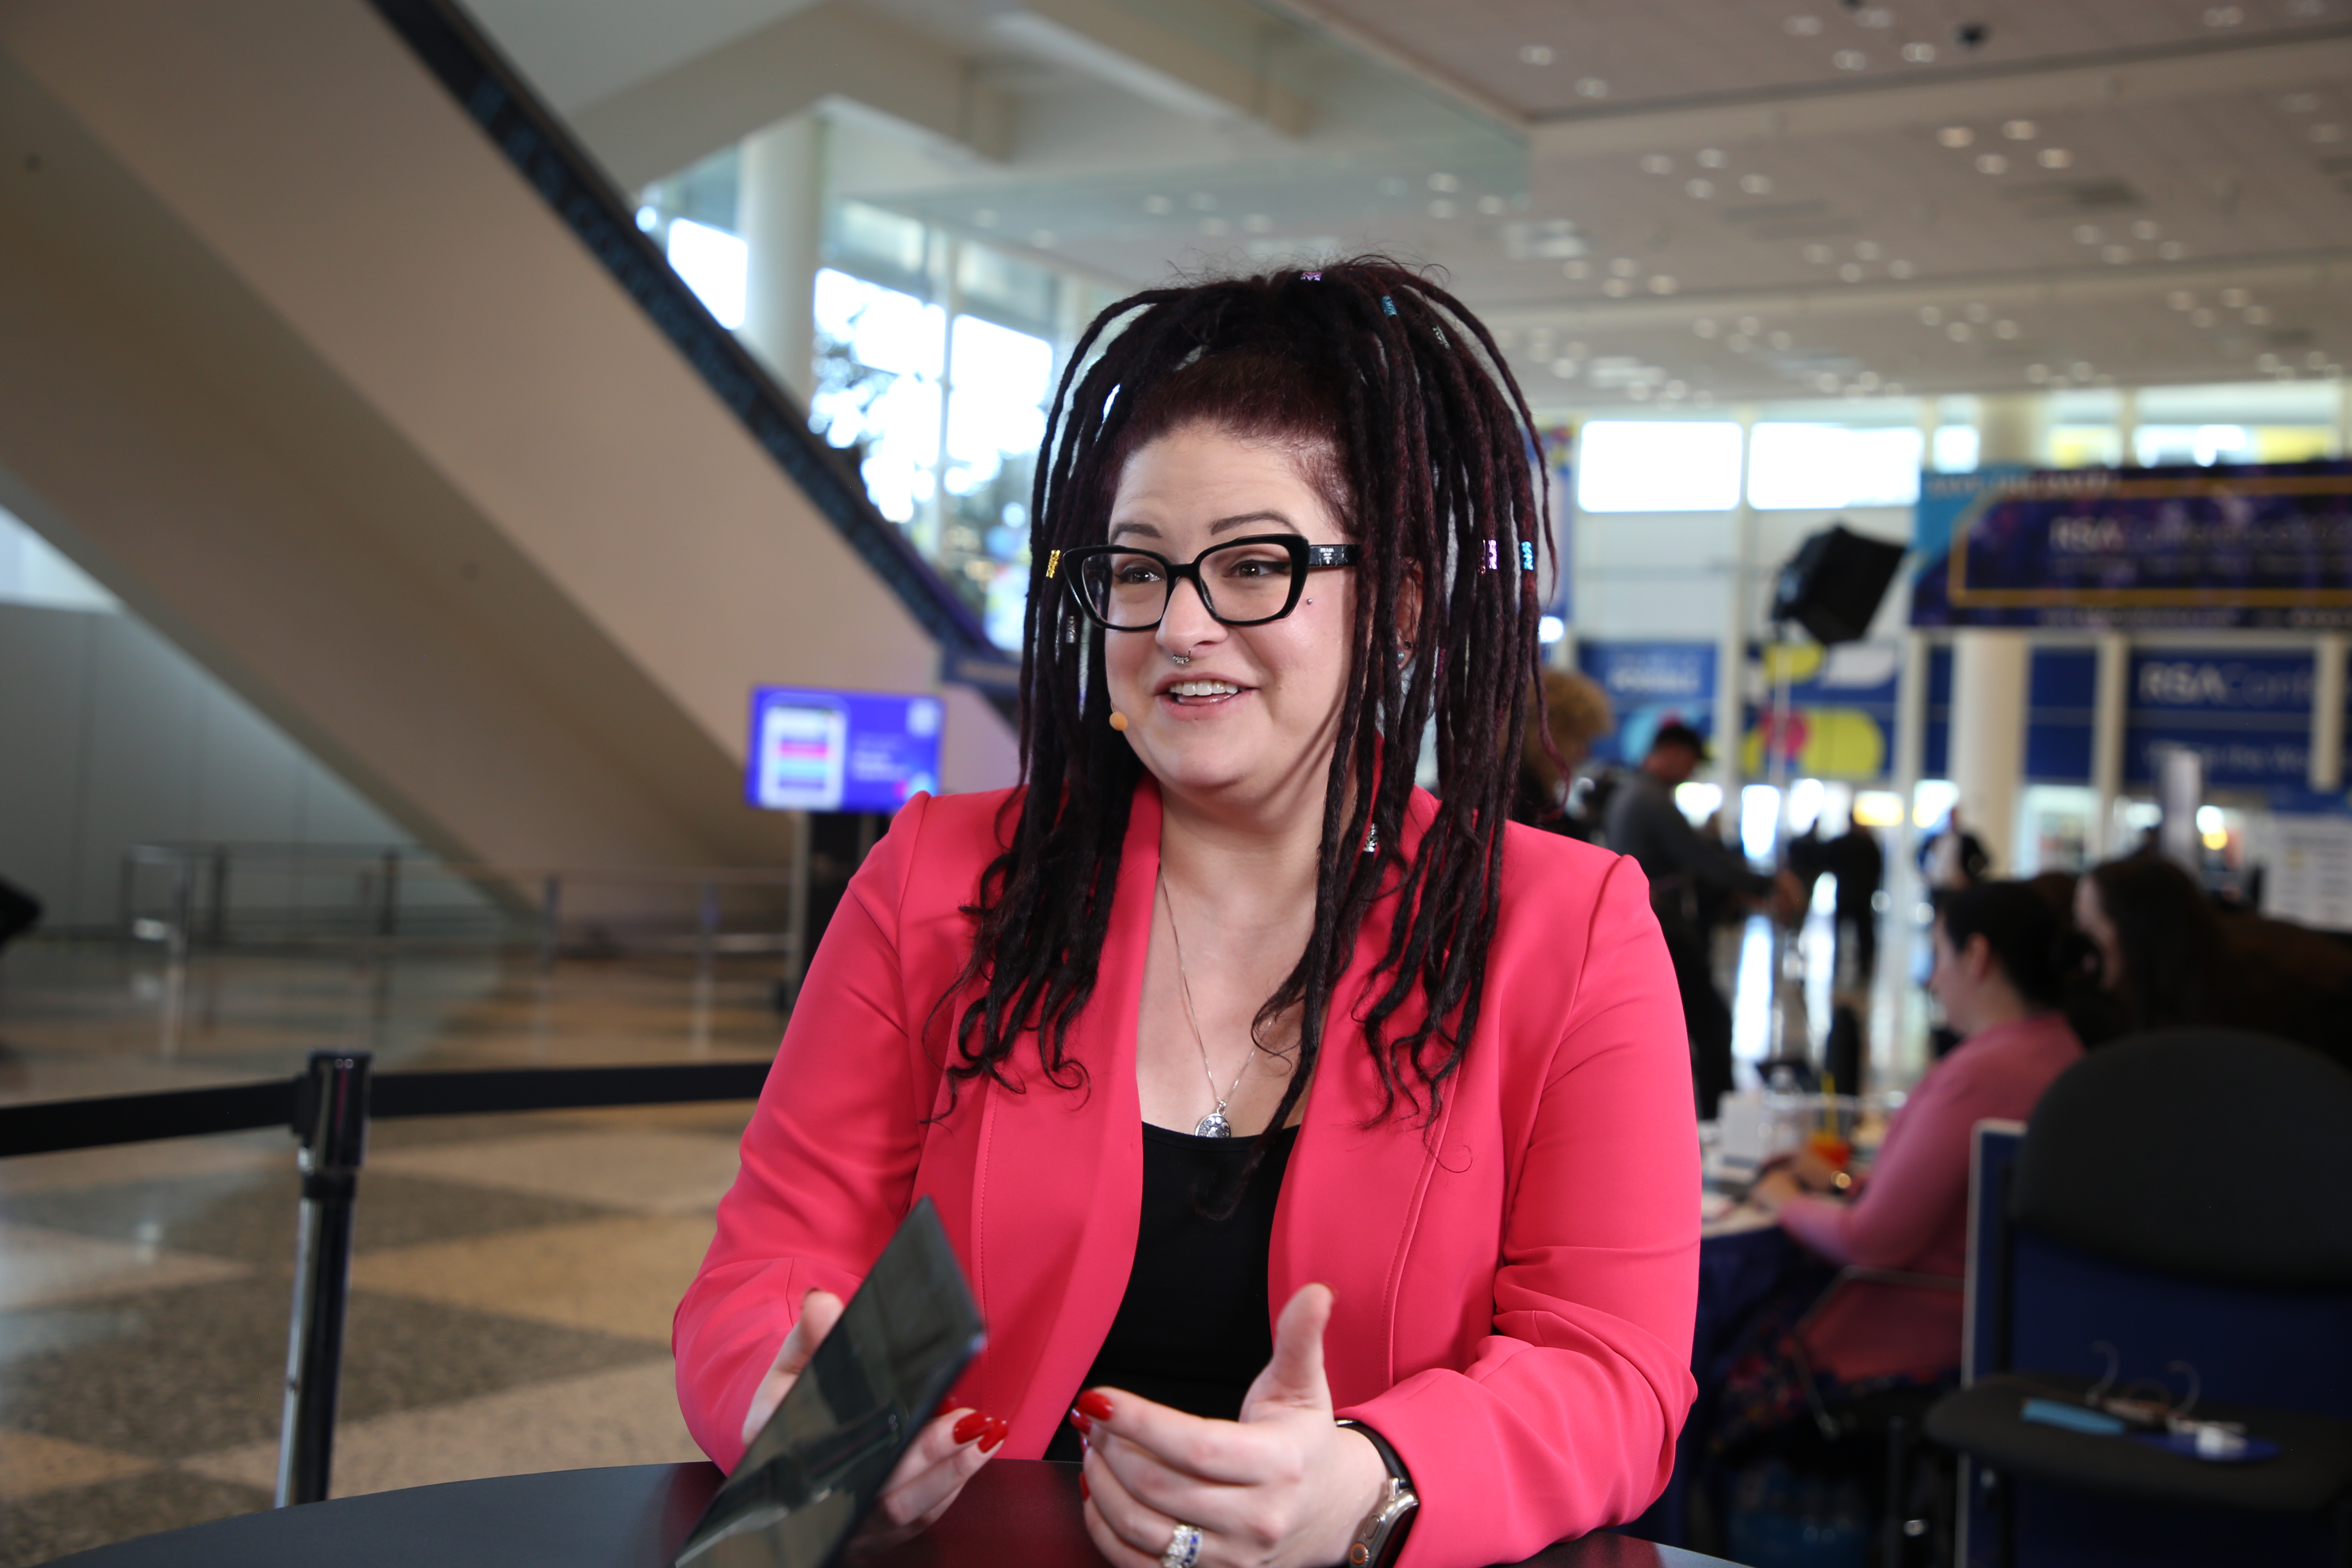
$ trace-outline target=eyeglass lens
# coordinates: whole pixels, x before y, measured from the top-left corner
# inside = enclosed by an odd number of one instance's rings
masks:
[[[1247,622],[1278,616],[1290,595],[1295,567],[1292,553],[1276,544],[1244,542],[1205,552],[1195,563],[1211,614],[1223,622]],[[1141,629],[1158,623],[1167,612],[1173,579],[1165,563],[1153,554],[1122,552],[1089,558],[1079,563],[1079,583],[1088,605],[1106,625],[1118,629]]]

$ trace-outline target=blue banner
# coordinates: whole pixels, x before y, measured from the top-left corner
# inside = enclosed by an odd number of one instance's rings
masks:
[[[1928,475],[1916,518],[1919,569],[1913,586],[1913,626],[2293,627],[2352,627],[2352,462],[2292,464]]]
[[[1789,754],[1790,775],[1868,784],[1890,776],[1894,758],[1896,709],[1902,647],[1898,643],[1858,642],[1825,647],[1809,642],[1750,647],[1755,672],[1748,689],[1757,699],[1747,703],[1742,763],[1747,777],[1761,778],[1769,771],[1765,742],[1776,730],[1777,682],[1785,663],[1790,682],[1787,735],[1773,749]]]
[[[1616,732],[1595,742],[1593,759],[1604,763],[1638,761],[1646,754],[1657,728],[1670,721],[1685,723],[1704,735],[1712,736],[1717,673],[1717,647],[1714,643],[1624,642],[1586,641],[1578,646],[1580,669],[1606,690],[1617,716]]]
[[[2221,787],[2301,790],[2307,785],[2311,722],[2316,675],[2315,660],[2310,654],[2166,649],[2139,652],[2131,660],[2125,762],[2126,782],[2145,783],[2155,777],[2154,754],[2160,745],[2189,746],[2203,755],[2207,784]]]

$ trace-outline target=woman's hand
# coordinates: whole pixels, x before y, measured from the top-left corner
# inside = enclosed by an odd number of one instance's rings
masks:
[[[1008,1423],[967,1408],[945,1410],[929,1423],[901,1458],[853,1543],[854,1550],[877,1550],[895,1545],[924,1531],[940,1517],[1006,1436]],[[743,1439],[747,1447],[763,1427],[845,1310],[841,1299],[827,1291],[811,1290],[803,1300],[801,1315],[781,1346],[774,1363],[756,1389],[744,1422]]]
[[[1247,1393],[1238,1423],[1199,1418],[1118,1390],[1089,1390],[1080,1395],[1076,1420],[1089,1441],[1084,1469],[1086,1526],[1096,1545],[1117,1568],[1157,1568],[1180,1522],[1200,1530],[1199,1568],[1318,1568],[1344,1561],[1356,1531],[1377,1500],[1388,1472],[1376,1448],[1360,1435],[1335,1425],[1322,1357],[1322,1338],[1334,1301],[1328,1287],[1309,1284],[1292,1297],[1278,1320],[1272,1359]]]

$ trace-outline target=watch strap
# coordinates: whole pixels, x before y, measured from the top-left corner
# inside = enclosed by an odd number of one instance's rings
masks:
[[[1420,1504],[1407,1468],[1392,1446],[1374,1429],[1354,1419],[1339,1419],[1335,1425],[1355,1430],[1373,1445],[1390,1477],[1374,1507],[1359,1528],[1348,1559],[1350,1568],[1389,1568],[1399,1557]]]

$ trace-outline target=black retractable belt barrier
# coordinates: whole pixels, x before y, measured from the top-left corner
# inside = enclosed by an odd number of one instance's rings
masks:
[[[347,1308],[356,1181],[365,1153],[371,1058],[367,1053],[317,1052],[311,1055],[309,1073],[300,1083],[294,1127],[300,1141],[301,1193],[276,1502],[280,1507],[325,1500],[328,1489],[343,1330]]]
[[[277,1497],[278,1507],[323,1500],[328,1494],[341,1347],[347,1306],[356,1184],[370,1120],[755,1100],[771,1071],[764,1060],[622,1067],[372,1074],[372,1058],[364,1052],[316,1052],[303,1076],[289,1080],[0,1107],[0,1158],[288,1125],[299,1140],[301,1198]]]

